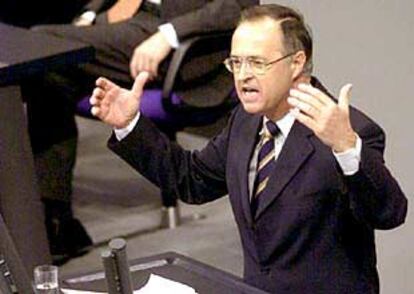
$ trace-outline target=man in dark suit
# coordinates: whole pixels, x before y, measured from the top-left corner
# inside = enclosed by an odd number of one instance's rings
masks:
[[[143,116],[137,113],[143,86],[149,75],[144,73],[139,75],[131,91],[121,88],[105,78],[99,78],[91,99],[94,114],[115,128],[115,134],[110,138],[109,147],[150,180],[160,186],[176,191],[184,201],[197,204],[212,201],[228,193],[240,234],[244,256],[244,278],[248,283],[273,293],[379,293],[374,236],[374,229],[392,229],[403,223],[407,212],[407,201],[398,184],[384,164],[385,137],[381,128],[364,114],[349,105],[350,85],[343,86],[336,101],[318,81],[310,76],[312,65],[312,42],[301,15],[287,7],[275,5],[263,5],[246,10],[233,36],[231,54],[225,63],[233,75],[241,105],[236,108],[225,129],[202,150],[190,153],[171,143]],[[273,144],[269,154],[262,159],[263,149]]]
[[[77,129],[74,117],[76,103],[92,91],[96,78],[102,74],[125,86],[130,86],[139,72],[146,71],[151,74],[152,86],[160,83],[164,77],[161,64],[166,62],[171,51],[183,40],[195,34],[229,31],[234,28],[241,10],[245,7],[257,3],[257,0],[165,0],[161,1],[145,0],[140,4],[140,8],[130,17],[125,20],[109,23],[107,19],[98,19],[96,24],[87,26],[61,25],[38,26],[36,30],[67,39],[77,40],[92,45],[96,50],[96,60],[83,66],[64,69],[58,72],[49,72],[22,85],[22,94],[27,103],[29,130],[41,194],[46,210],[46,222],[52,254],[57,263],[82,253],[91,244],[91,240],[81,224],[73,216],[71,205],[72,174],[75,163],[77,139]],[[176,199],[166,199],[164,206],[174,205]],[[197,76],[199,68],[191,72]]]

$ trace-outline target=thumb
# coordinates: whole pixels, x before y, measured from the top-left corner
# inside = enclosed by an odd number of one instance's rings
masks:
[[[144,86],[147,81],[149,77],[149,73],[144,71],[145,72],[140,72],[137,77],[136,77],[133,85],[131,90],[135,95],[139,97],[142,94]]]
[[[338,106],[343,109],[347,109],[346,110],[349,108],[350,98],[350,93],[352,88],[352,84],[346,84],[341,88],[338,101]]]

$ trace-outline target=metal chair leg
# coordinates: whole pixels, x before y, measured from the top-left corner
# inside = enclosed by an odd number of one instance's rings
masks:
[[[168,207],[163,206],[161,209],[161,222],[160,227],[162,228],[173,229],[179,226],[181,221],[180,216],[178,204],[176,206],[172,206]]]

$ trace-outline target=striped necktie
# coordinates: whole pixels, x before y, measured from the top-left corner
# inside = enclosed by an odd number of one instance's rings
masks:
[[[275,151],[274,138],[281,132],[277,125],[273,122],[269,120],[265,125],[264,131],[262,135],[261,139],[259,143],[261,145],[258,156],[257,167],[257,172],[255,180],[253,194],[251,204],[252,211],[253,215],[255,214],[260,198],[264,191],[267,184],[273,167],[275,163]]]

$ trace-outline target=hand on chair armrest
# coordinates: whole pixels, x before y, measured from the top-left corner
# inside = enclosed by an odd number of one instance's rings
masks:
[[[203,52],[197,52],[199,48],[208,48],[208,51],[212,52],[219,51],[229,51],[232,32],[228,31],[229,32],[223,32],[199,35],[188,38],[180,42],[179,47],[174,52],[170,63],[167,72],[163,85],[162,93],[162,97],[165,101],[169,100],[174,89],[178,74],[185,64],[186,60],[201,55],[208,53],[203,50]]]

